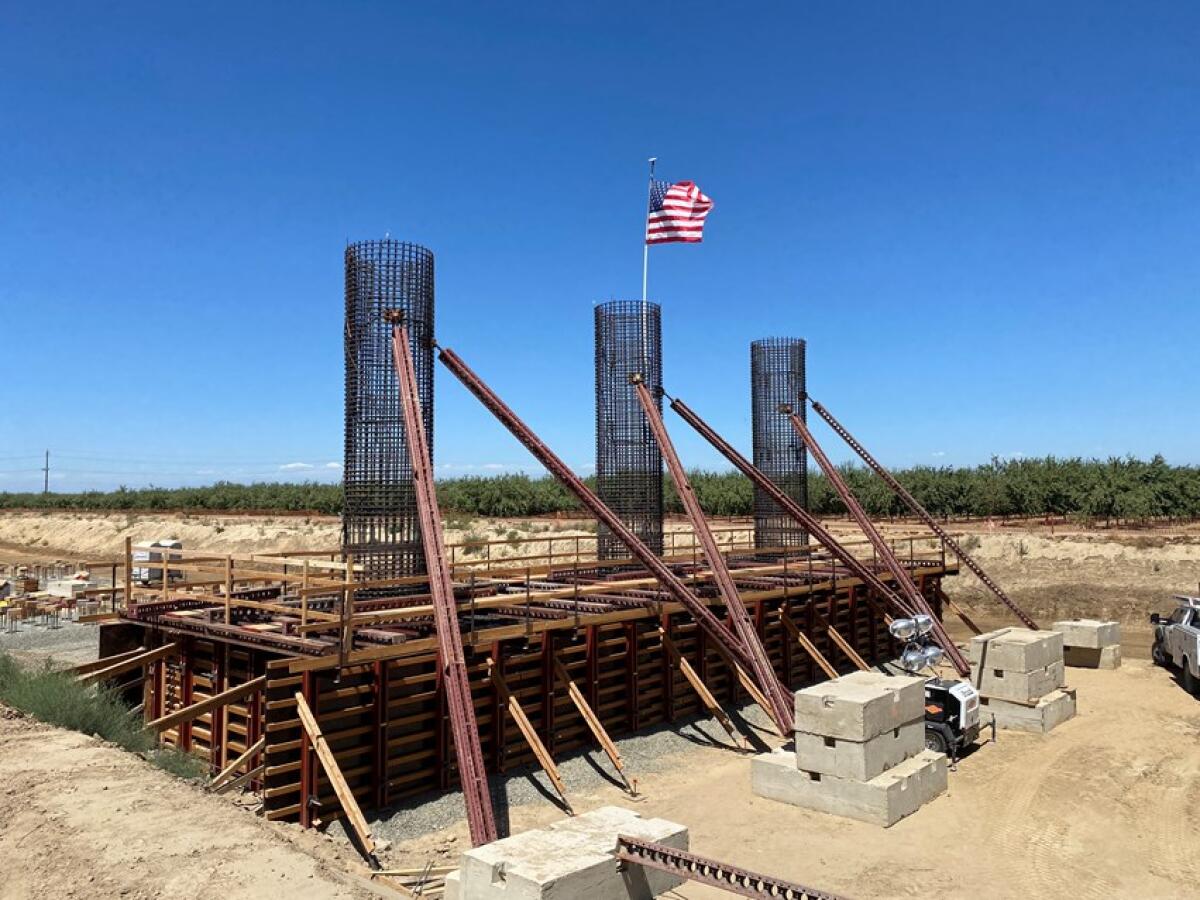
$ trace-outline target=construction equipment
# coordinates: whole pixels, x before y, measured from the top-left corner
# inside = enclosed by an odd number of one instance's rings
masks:
[[[981,729],[979,692],[967,681],[932,678],[925,682],[925,745],[927,749],[946,754],[955,763],[965,748],[976,741]],[[995,724],[993,719],[993,739],[995,735]]]
[[[863,461],[923,523],[927,525],[962,562],[1004,605],[1012,611],[1025,626],[1033,630],[1040,630],[1036,622],[1007,595],[988,575],[978,563],[899,482],[896,478],[867,451],[822,404],[810,399],[812,407],[842,439]]]

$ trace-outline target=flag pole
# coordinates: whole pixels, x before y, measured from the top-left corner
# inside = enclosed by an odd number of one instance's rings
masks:
[[[644,234],[643,249],[643,265],[642,298],[643,304],[647,301],[648,267],[648,234]],[[656,158],[648,159],[649,165],[649,172],[646,211],[644,219],[646,224],[644,231],[648,230],[648,214],[650,201],[652,197],[653,183]]]
[[[649,208],[653,193],[653,186],[656,158],[652,157],[648,159],[649,171],[647,191],[647,199],[644,218],[643,265],[641,324],[642,364],[642,375],[649,378],[650,374],[647,370],[649,366],[649,342],[648,327],[649,323],[647,291],[648,283],[648,255],[649,245],[648,240]]]

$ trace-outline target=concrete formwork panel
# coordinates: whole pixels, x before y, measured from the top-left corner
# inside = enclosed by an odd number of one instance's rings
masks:
[[[993,668],[990,664],[977,671],[973,681],[983,696],[1021,703],[1031,703],[1063,686],[1065,682],[1064,662],[1060,661],[1043,668],[1027,672],[1015,671]]]
[[[1118,622],[1083,619],[1055,621],[1051,629],[1062,634],[1064,649],[1071,648],[1100,649],[1120,643],[1120,626]]]
[[[1104,669],[1115,669],[1121,666],[1121,648],[1119,643],[1099,648],[1071,647],[1064,647],[1064,662],[1066,666],[1083,668]]]
[[[758,755],[752,761],[752,789],[756,795],[801,807],[889,827],[944,792],[947,786],[947,760],[944,754],[924,750],[916,756],[865,782],[797,770],[792,754],[782,751]]]
[[[894,730],[924,716],[924,679],[911,676],[891,676],[876,672],[857,671],[839,678],[803,689],[795,694],[794,706],[797,731],[822,735],[849,741],[866,742],[877,736]]]
[[[1063,635],[1054,631],[1038,631],[1016,628],[1005,628],[975,636],[968,647],[968,658],[973,668],[999,669],[1011,672],[1029,672],[1047,667],[1063,660]]]
[[[1036,733],[1046,733],[1076,715],[1076,699],[1074,689],[1055,690],[1042,698],[1035,704],[1028,705],[986,697],[981,698],[981,712],[985,717],[990,714],[995,716],[997,726],[1001,728]]]
[[[921,752],[924,748],[924,719],[920,718],[863,742],[852,741],[799,731],[795,735],[795,761],[798,769],[862,781],[867,781]]]

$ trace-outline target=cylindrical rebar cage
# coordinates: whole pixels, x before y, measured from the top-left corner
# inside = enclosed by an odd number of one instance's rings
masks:
[[[343,551],[364,567],[365,576],[372,579],[394,578],[424,573],[425,566],[409,451],[391,345],[392,325],[383,317],[387,311],[400,310],[408,330],[425,429],[432,455],[433,411],[434,257],[430,250],[414,244],[388,239],[349,244],[345,251],[345,414]]]
[[[596,466],[597,494],[628,527],[657,554],[663,553],[663,517],[664,509],[662,456],[631,382],[632,375],[640,375],[662,411],[661,310],[658,304],[646,301],[609,301],[595,306],[596,430]],[[624,545],[601,524],[598,533],[598,556],[604,560],[630,555]]]
[[[803,508],[808,509],[807,454],[802,442],[780,409],[785,404],[794,408],[806,422],[805,340],[793,338],[769,338],[751,342],[751,385],[753,464]],[[808,543],[808,534],[802,526],[783,512],[767,494],[754,487],[755,545],[760,548],[797,546]]]

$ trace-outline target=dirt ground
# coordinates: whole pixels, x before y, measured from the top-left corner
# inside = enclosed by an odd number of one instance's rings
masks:
[[[888,831],[752,797],[746,756],[698,745],[658,771],[638,773],[642,797],[635,801],[607,784],[571,796],[577,810],[618,803],[689,825],[693,850],[851,897],[951,897],[1106,896],[1200,897],[1200,816],[1200,703],[1185,694],[1172,675],[1145,662],[1149,639],[1146,612],[1169,608],[1169,594],[1195,590],[1200,574],[1200,532],[1094,532],[978,525],[972,550],[992,575],[1041,621],[1083,615],[1121,619],[1126,663],[1114,673],[1069,669],[1069,682],[1079,690],[1079,716],[1044,737],[1000,731],[999,742],[980,747],[951,773],[949,792]],[[0,724],[0,859],[22,861],[3,870],[0,898],[92,896],[256,898],[286,891],[298,897],[360,897],[377,890],[346,844],[291,828],[273,828],[224,798],[216,798],[87,737],[7,717]],[[139,539],[156,536],[171,523],[123,516],[68,517],[0,516],[0,561],[70,559],[115,551],[127,530]],[[332,546],[337,534],[326,522],[283,519],[192,523],[194,534],[175,529],[191,548],[226,552]],[[444,861],[466,843],[465,822],[396,845],[386,855],[397,866]],[[948,580],[946,588],[984,626],[1011,623],[972,576]],[[513,831],[544,824],[562,814],[546,802],[510,808]],[[729,895],[688,884],[674,895],[694,899]],[[500,524],[462,523],[461,535]],[[952,620],[952,633],[965,638],[965,628]]]
[[[1079,695],[1080,715],[1045,737],[1000,731],[998,743],[982,745],[951,773],[949,792],[888,830],[759,799],[749,792],[749,757],[725,750],[696,747],[659,773],[642,773],[636,802],[613,787],[571,797],[577,811],[613,803],[689,825],[693,850],[855,898],[926,897],[1200,897],[1200,822],[1194,813],[1200,800],[1200,703],[1187,696],[1168,672],[1136,659],[1115,672],[1068,670]],[[127,897],[254,898],[278,894],[298,898],[359,898],[377,891],[347,845],[292,827],[272,827],[227,800],[209,795],[97,740],[24,720],[0,717],[0,858],[21,863],[5,866],[0,898]],[[387,856],[394,864],[419,865],[465,845],[465,823],[392,847]],[[509,810],[513,831],[542,825],[563,815],[547,802]],[[729,896],[703,886],[684,885],[673,896],[691,898]]]
[[[0,860],[0,898],[126,897],[131,898],[259,898],[273,894],[301,900],[366,898],[377,895],[362,867],[331,841],[293,827],[272,827],[223,798],[213,797],[130,754],[87,736],[42,725],[0,707]]]

